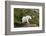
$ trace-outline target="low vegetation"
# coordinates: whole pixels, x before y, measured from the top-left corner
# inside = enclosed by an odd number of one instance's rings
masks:
[[[18,8],[14,8],[14,27],[23,27],[25,25],[23,24],[22,23],[22,17],[28,15],[29,15],[33,18],[29,21],[31,24],[36,24],[38,27],[39,25],[39,9],[30,9]],[[35,25],[31,26],[33,27]]]

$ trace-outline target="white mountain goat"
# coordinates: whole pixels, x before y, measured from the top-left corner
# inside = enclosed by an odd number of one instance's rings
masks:
[[[26,23],[25,22],[29,23],[29,21],[27,20],[32,19],[31,16],[27,15],[28,16],[23,16],[22,19],[22,23]]]

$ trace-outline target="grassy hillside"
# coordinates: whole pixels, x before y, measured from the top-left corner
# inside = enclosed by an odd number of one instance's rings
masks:
[[[17,24],[21,26],[23,25],[20,25],[20,22],[22,22],[22,17],[28,15],[30,15],[32,18],[30,22],[32,24],[37,24],[35,25],[39,26],[39,9],[30,9],[18,8],[14,8],[14,27],[15,26],[17,25],[15,23],[19,23]]]

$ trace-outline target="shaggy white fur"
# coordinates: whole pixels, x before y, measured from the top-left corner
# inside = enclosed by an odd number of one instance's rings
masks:
[[[25,22],[29,23],[29,21],[27,20],[32,19],[31,16],[27,15],[28,16],[23,16],[22,19],[22,23],[26,23]]]

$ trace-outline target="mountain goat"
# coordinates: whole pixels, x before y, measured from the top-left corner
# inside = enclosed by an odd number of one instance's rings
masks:
[[[24,22],[29,23],[29,21],[27,20],[32,19],[31,16],[27,15],[28,16],[23,16],[22,19],[22,23],[26,23]]]

